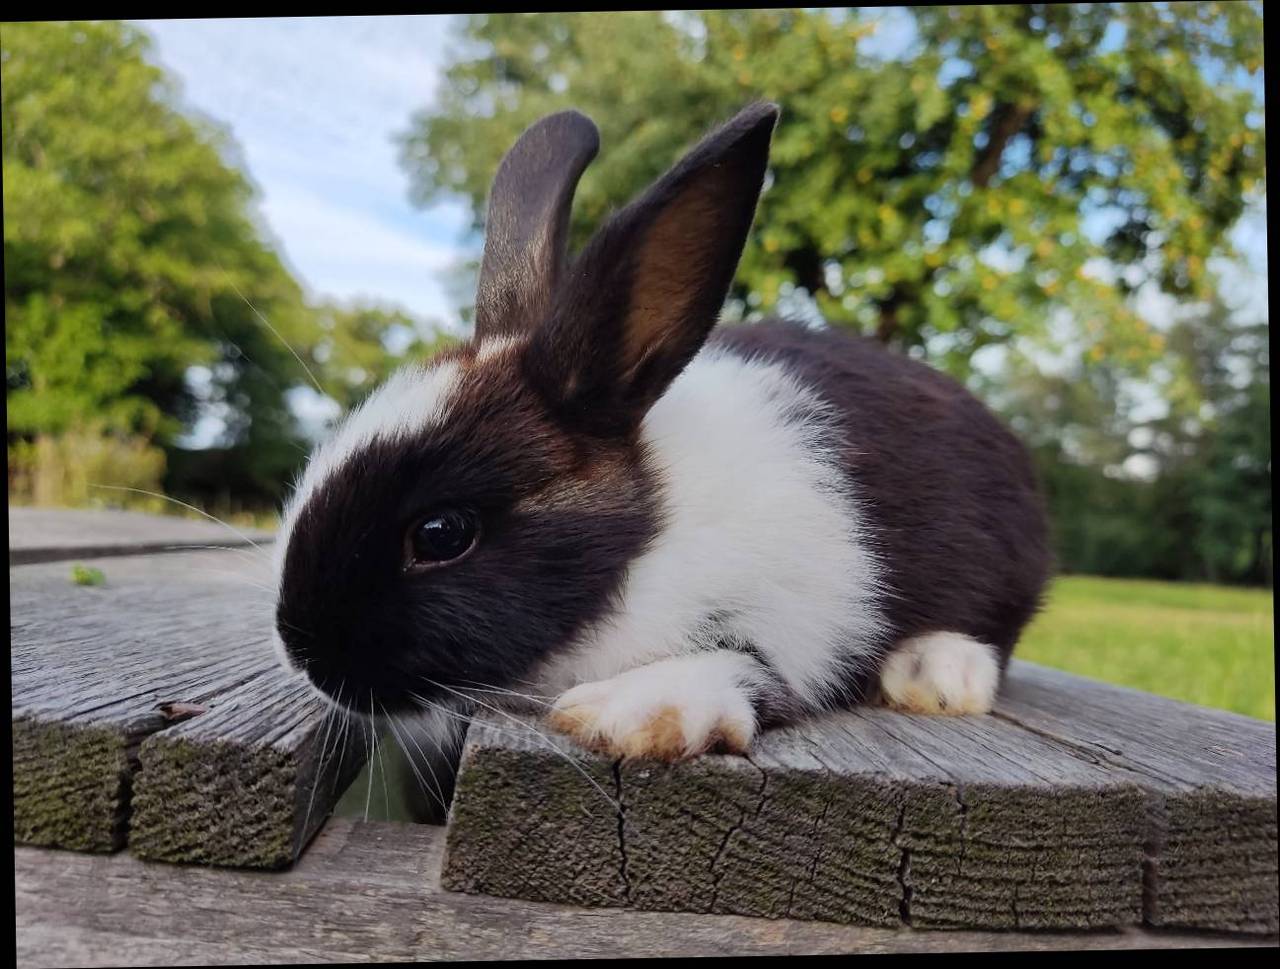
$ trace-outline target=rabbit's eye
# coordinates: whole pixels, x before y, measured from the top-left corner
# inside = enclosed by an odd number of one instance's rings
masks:
[[[479,523],[476,515],[468,509],[446,509],[433,513],[413,526],[408,535],[406,569],[411,570],[429,568],[453,563],[464,557],[476,546],[479,534]]]

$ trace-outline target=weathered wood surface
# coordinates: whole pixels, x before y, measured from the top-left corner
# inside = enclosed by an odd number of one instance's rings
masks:
[[[290,863],[364,758],[366,739],[355,724],[345,736],[344,757],[336,756],[338,734],[322,704],[280,669],[269,641],[271,600],[261,555],[238,550],[89,560],[107,576],[104,586],[75,586],[65,562],[28,565],[10,569],[12,696],[15,841],[90,851],[112,851],[128,842],[134,851],[152,858],[269,867]]]
[[[1148,826],[1144,840],[1145,915],[1149,925],[1276,932],[1280,894],[1277,863],[1276,724],[1172,701],[1139,691],[1070,678],[1027,664],[999,707],[997,714],[1008,722],[1071,747],[1108,768],[1134,777],[1148,793]]]
[[[1275,945],[1274,939],[1124,929],[1086,933],[938,932],[726,916],[580,908],[441,891],[438,878],[443,832],[439,827],[332,820],[292,870],[272,873],[146,863],[124,854],[107,857],[15,848],[17,965],[24,967],[517,959],[660,956],[773,955],[992,950],[1111,949],[1257,945]]]
[[[963,720],[908,717],[877,709],[854,712],[764,736],[749,758],[709,757],[677,768],[609,762],[500,718],[472,730],[452,816],[444,884],[453,889],[593,907],[565,917],[574,932],[607,919],[649,947],[678,922],[722,952],[721,915],[819,921],[770,937],[806,951],[956,947],[903,928],[946,927],[990,948],[979,929],[1009,930],[1154,926],[1274,934],[1277,928],[1275,726],[1017,664],[996,716]],[[143,858],[254,868],[284,867],[298,856],[368,752],[368,736],[357,723],[340,730],[308,689],[281,673],[269,644],[271,592],[263,553],[236,549],[92,560],[107,576],[103,587],[76,587],[66,562],[10,567],[15,840],[104,852],[125,844]],[[342,865],[311,859],[282,879],[19,850],[17,857],[49,859],[73,881],[116,878],[166,892],[227,890],[246,905],[233,923],[248,932],[257,910],[286,886],[333,878],[353,895],[382,882],[392,846],[365,851],[361,833],[342,843]],[[419,942],[435,929],[420,920],[423,886],[415,882],[351,938],[316,948],[314,934],[273,943],[219,941],[214,929],[187,949],[192,959],[349,957],[402,912],[418,934],[387,949],[426,955]],[[187,929],[172,902],[144,895],[121,905],[152,906],[155,936],[97,922],[83,932],[40,942],[66,965],[84,959],[75,939],[118,942],[112,958],[130,962]],[[546,908],[438,893],[431,887],[432,905],[472,933],[502,912],[546,912]],[[408,851],[423,837],[438,861],[438,833],[398,827],[377,835]],[[488,944],[471,939],[461,954],[514,951],[509,930]],[[1121,946],[1146,935],[1069,936]],[[340,893],[317,903],[316,918],[342,911]],[[90,922],[112,906],[82,906]],[[334,833],[376,830],[337,822]],[[592,952],[560,939],[555,951]],[[823,950],[827,931],[845,947]],[[168,947],[156,961],[185,961]]]
[[[273,539],[269,533],[246,529],[232,530],[211,521],[121,511],[19,507],[10,506],[8,510],[9,542],[9,561],[11,565],[64,560],[72,558],[101,557],[169,551],[175,548],[193,548],[203,546],[247,547],[253,542],[261,544]]]
[[[588,905],[826,920],[866,925],[998,929],[1086,928],[1142,924],[1270,934],[1277,932],[1276,726],[1015,662],[995,716],[926,719],[870,708],[763,735],[749,757],[710,756],[674,767],[611,761],[583,752],[541,725],[545,739],[504,719],[476,723],[470,733],[453,802],[444,885],[453,890]]]

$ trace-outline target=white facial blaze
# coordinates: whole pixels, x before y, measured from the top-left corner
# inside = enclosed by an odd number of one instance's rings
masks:
[[[376,440],[390,440],[416,433],[430,426],[439,425],[447,416],[451,400],[462,371],[455,361],[433,365],[410,365],[396,372],[345,419],[332,436],[314,451],[293,494],[286,505],[275,545],[276,575],[280,575],[290,535],[298,513],[314,491],[354,453]]]

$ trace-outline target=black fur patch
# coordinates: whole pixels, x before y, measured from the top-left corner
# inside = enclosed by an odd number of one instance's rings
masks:
[[[887,571],[884,606],[891,629],[890,642],[929,632],[955,630],[997,647],[1002,671],[1023,628],[1038,610],[1052,565],[1045,511],[1028,454],[1016,437],[961,385],[928,366],[887,350],[876,342],[833,329],[815,330],[777,320],[754,325],[718,328],[710,343],[747,357],[779,362],[837,409],[846,433],[841,462],[859,497],[874,550]],[[871,675],[846,685],[852,698],[868,696],[879,686]]]
[[[353,455],[305,501],[289,539],[277,615],[279,632],[292,658],[323,691],[365,711],[374,703],[390,712],[414,707],[410,692],[430,700],[453,699],[447,689],[514,685],[551,651],[571,641],[580,628],[603,615],[619,589],[627,562],[640,553],[657,530],[654,487],[635,447],[572,439],[552,425],[536,397],[505,372],[479,367],[465,375],[449,419],[409,440],[372,443]],[[480,511],[483,535],[478,549],[458,564],[418,574],[403,571],[404,535],[431,508],[463,503]],[[539,498],[568,488],[573,502]]]

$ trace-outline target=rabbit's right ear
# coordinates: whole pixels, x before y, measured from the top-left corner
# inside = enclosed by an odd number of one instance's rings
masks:
[[[505,155],[494,180],[487,208],[484,252],[479,276],[475,315],[475,339],[518,334],[541,323],[548,312],[563,269],[570,208],[579,178],[599,149],[599,133],[592,120],[577,111],[564,111],[545,117],[528,128]]]

